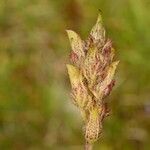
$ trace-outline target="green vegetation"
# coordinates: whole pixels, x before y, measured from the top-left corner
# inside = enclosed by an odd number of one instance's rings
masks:
[[[7,150],[83,150],[83,136],[81,132],[82,120],[78,111],[70,102],[70,85],[65,64],[68,63],[69,44],[65,29],[72,29],[78,33],[85,39],[88,35],[91,28],[95,22],[99,9],[101,9],[107,34],[112,40],[116,51],[117,57],[120,61],[117,74],[117,81],[116,85],[108,99],[112,114],[104,122],[104,133],[101,141],[96,143],[94,149],[97,150],[150,150],[150,54],[150,28],[150,19],[149,14],[150,4],[148,0],[94,0],[92,1],[84,0],[0,0],[0,149]]]

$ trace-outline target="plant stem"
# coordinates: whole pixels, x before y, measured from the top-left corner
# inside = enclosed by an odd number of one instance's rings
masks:
[[[85,150],[92,150],[93,149],[93,145],[87,142],[86,142],[85,146]]]

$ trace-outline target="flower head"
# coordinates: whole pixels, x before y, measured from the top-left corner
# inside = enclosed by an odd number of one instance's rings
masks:
[[[70,58],[72,65],[67,65],[68,72],[72,88],[72,92],[71,93],[74,104],[79,108],[82,113],[84,117],[85,123],[85,138],[87,142],[92,143],[98,140],[101,134],[102,130],[102,121],[107,115],[106,102],[107,104],[106,98],[110,93],[115,83],[114,77],[117,66],[120,61],[113,61],[114,55],[114,49],[112,46],[112,41],[106,37],[105,32],[102,21],[101,15],[99,13],[96,23],[92,29],[89,36],[87,40],[83,41],[78,34],[71,30],[67,30],[68,35],[70,42],[72,50],[70,56]]]

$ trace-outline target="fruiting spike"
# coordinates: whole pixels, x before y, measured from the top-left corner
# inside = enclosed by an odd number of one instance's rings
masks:
[[[104,118],[108,115],[108,109],[106,109],[107,103],[106,98],[111,91],[113,87],[115,82],[114,77],[116,69],[118,65],[119,61],[113,61],[114,55],[114,50],[111,40],[105,37],[105,30],[103,26],[102,19],[101,15],[99,13],[96,23],[93,27],[87,40],[82,41],[79,35],[73,31],[67,30],[68,35],[72,49],[71,53],[70,58],[73,64],[74,65],[67,65],[68,72],[70,80],[72,87],[72,91],[71,93],[74,104],[78,107],[81,113],[85,123],[85,137],[87,145],[91,144],[98,140],[102,132],[102,126]]]

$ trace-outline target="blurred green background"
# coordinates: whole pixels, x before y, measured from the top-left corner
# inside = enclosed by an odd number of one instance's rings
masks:
[[[150,0],[53,0],[0,0],[0,150],[82,150],[84,141],[82,131],[82,120],[78,111],[72,104],[69,95],[70,89],[70,85],[65,65],[69,61],[70,45],[65,30],[72,29],[81,35],[84,40],[87,37],[92,27],[95,23],[98,13],[98,9],[102,10],[104,23],[107,31],[107,35],[112,39],[117,54],[117,58],[121,60],[116,77],[117,81],[116,85],[111,95],[108,99],[112,115],[105,120],[103,137],[95,145],[95,150],[150,150],[150,40],[150,11]]]

